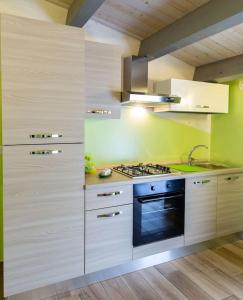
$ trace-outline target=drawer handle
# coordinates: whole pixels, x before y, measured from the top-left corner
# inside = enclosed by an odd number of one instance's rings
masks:
[[[228,181],[238,180],[240,177],[238,176],[233,176],[231,177],[226,177],[225,180]]]
[[[211,180],[202,180],[201,184],[202,182],[202,184],[206,184],[211,182]]]
[[[98,197],[104,197],[115,196],[120,195],[124,192],[122,191],[114,191],[116,192],[105,193],[97,194]]]
[[[62,134],[54,133],[38,133],[36,134],[31,134],[29,137],[32,139],[40,139],[55,138],[59,138],[64,136]]]
[[[52,155],[62,153],[62,150],[55,149],[57,150],[40,150],[32,151],[31,150],[30,155]]]
[[[115,212],[107,214],[102,214],[97,216],[97,218],[112,218],[122,214],[124,212],[121,211],[117,211],[119,212]]]
[[[107,115],[111,115],[112,113],[112,111],[110,110],[91,110],[87,111],[87,113],[92,114],[96,114]]]
[[[211,180],[204,180],[200,181],[194,181],[195,186],[197,184],[207,184],[211,182]]]

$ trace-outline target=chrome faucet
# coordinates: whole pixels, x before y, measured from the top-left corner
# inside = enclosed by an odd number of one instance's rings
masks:
[[[193,161],[194,161],[194,157],[193,159],[192,155],[196,149],[200,148],[201,147],[202,147],[206,149],[208,149],[208,146],[201,144],[194,146],[190,152],[188,156],[188,165],[191,166]]]

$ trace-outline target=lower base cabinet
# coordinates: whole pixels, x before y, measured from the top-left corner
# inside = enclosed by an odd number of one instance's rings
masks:
[[[86,225],[85,228],[85,273],[90,273],[128,262],[132,260],[132,232],[133,208],[132,204],[113,207],[88,211],[86,211],[85,220]]]
[[[216,212],[217,190],[217,176],[211,177],[200,177],[186,180],[185,210],[185,245],[189,245],[201,242],[212,239],[216,237]]]
[[[243,231],[243,174],[242,173],[238,174],[224,175],[218,177],[218,189],[217,212],[217,236],[222,236],[238,232]]]

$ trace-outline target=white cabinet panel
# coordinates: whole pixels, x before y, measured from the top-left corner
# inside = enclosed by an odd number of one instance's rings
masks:
[[[5,296],[18,293],[79,276],[84,274],[84,193],[83,189],[84,179],[84,170],[82,161],[83,153],[83,144],[69,145],[57,144],[53,145],[3,146],[3,184],[4,206],[4,274]]]
[[[217,189],[217,177],[198,177],[200,178],[187,179],[186,182],[185,207],[185,245],[189,245],[211,239],[216,237],[216,211]]]
[[[28,144],[63,143],[83,142],[83,123],[85,106],[84,101],[85,86],[84,77],[84,38],[82,29],[46,22],[12,16],[1,15],[1,62],[3,138],[3,145]]]
[[[181,104],[170,104],[170,111],[185,112],[215,113],[228,113],[229,91],[229,87],[228,85],[212,83],[193,81],[189,80],[173,79],[162,81],[157,83],[157,93],[176,95],[181,97]]]
[[[218,188],[217,211],[217,235],[220,236],[238,232],[243,230],[243,174],[241,173],[239,174],[225,175],[219,176],[218,183]]]
[[[96,210],[86,212],[85,227],[85,273],[89,273],[104,269],[127,262],[132,260],[132,234],[133,206],[131,205],[120,206]]]

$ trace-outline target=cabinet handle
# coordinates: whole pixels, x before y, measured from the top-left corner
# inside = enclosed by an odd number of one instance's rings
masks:
[[[209,109],[211,107],[207,105],[196,105],[195,108],[202,108]]]
[[[195,186],[197,184],[206,184],[211,182],[211,180],[204,180],[200,181],[194,181]]]
[[[116,192],[105,193],[97,194],[98,197],[104,197],[115,196],[120,195],[124,192],[122,191],[114,191]]]
[[[32,151],[31,150],[30,155],[52,155],[62,153],[62,150],[55,149],[57,150],[40,150]]]
[[[238,180],[240,177],[238,176],[233,176],[231,177],[226,177],[225,180],[228,181]]]
[[[91,110],[87,111],[87,113],[92,114],[96,114],[107,115],[111,115],[112,113],[112,111],[110,110]]]
[[[122,214],[124,212],[121,211],[117,211],[119,212],[115,212],[107,214],[102,214],[97,216],[97,218],[111,218]]]
[[[211,182],[211,180],[202,180],[201,184],[202,182],[202,184],[206,184]]]
[[[32,139],[41,139],[54,138],[58,138],[63,137],[63,135],[58,133],[39,133],[35,134],[31,134],[29,137]]]

